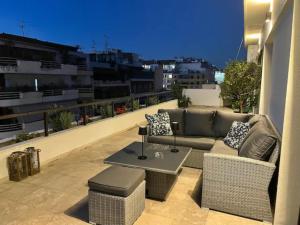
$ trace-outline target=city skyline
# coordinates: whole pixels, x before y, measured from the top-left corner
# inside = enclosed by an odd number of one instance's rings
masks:
[[[145,59],[161,59],[179,57],[198,57],[203,58],[220,67],[224,67],[229,60],[235,59],[242,38],[243,24],[239,18],[243,16],[241,12],[242,1],[235,4],[218,3],[223,7],[215,7],[216,1],[199,2],[192,0],[184,1],[165,1],[161,4],[157,1],[133,1],[129,4],[123,1],[116,1],[112,2],[106,1],[99,2],[93,1],[86,2],[78,1],[60,3],[56,1],[46,4],[40,4],[36,1],[31,1],[25,4],[21,1],[14,1],[14,10],[11,10],[11,4],[3,3],[4,12],[1,16],[0,28],[1,32],[17,34],[52,42],[56,42],[71,45],[80,45],[83,51],[89,52],[94,49],[102,50],[106,47],[117,48],[137,53]],[[238,59],[245,58],[245,52],[243,47]],[[224,23],[233,25],[225,30]]]

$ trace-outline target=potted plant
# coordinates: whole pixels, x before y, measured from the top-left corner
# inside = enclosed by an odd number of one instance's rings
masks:
[[[173,83],[171,88],[173,93],[174,99],[175,97],[178,101],[178,107],[182,108],[186,108],[192,103],[190,97],[189,97],[185,95],[183,95],[183,89],[179,84],[175,83]]]
[[[258,104],[258,100],[260,89],[261,77],[262,71],[261,67],[255,63],[248,63],[244,61],[231,61],[225,69],[225,74],[224,83],[220,84],[221,90],[221,96],[224,101],[230,101],[233,109],[241,113],[249,111]]]
[[[182,97],[178,99],[178,107],[183,108],[187,108],[191,103],[190,97],[188,97],[185,95],[182,96]]]

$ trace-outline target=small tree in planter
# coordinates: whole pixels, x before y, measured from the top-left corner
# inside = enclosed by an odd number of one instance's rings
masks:
[[[188,97],[185,95],[184,95],[179,99],[178,100],[178,107],[183,108],[187,108],[191,103],[190,97]]]
[[[175,83],[173,83],[171,88],[173,93],[173,95],[178,101],[178,107],[182,108],[186,108],[192,103],[190,97],[188,97],[185,95],[183,95],[183,89],[179,84]]]
[[[171,86],[171,88],[173,95],[174,98],[178,99],[182,98],[182,94],[183,90],[181,86],[177,83],[173,83]]]
[[[250,108],[258,104],[258,98],[260,90],[261,76],[262,71],[260,66],[254,63],[248,63],[244,61],[231,61],[225,69],[225,74],[224,83],[220,84],[221,88],[221,95],[223,99],[231,102],[233,109],[238,109],[239,112],[243,113],[246,107]]]

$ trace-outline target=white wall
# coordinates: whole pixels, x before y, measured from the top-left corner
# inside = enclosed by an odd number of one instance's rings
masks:
[[[272,42],[273,45],[271,61],[270,69],[271,67],[271,72],[268,83],[266,84],[268,88],[268,98],[266,102],[268,107],[266,112],[269,116],[273,122],[280,133],[282,133],[283,128],[284,112],[286,96],[287,78],[288,78],[289,62],[291,40],[292,8],[290,8],[283,14],[279,24],[273,35]]]
[[[279,177],[274,224],[275,225],[299,225],[300,219],[299,211],[300,203],[300,178],[299,174],[300,168],[300,153],[299,149],[300,143],[300,116],[299,118],[300,110],[300,104],[299,106],[300,98],[300,1],[296,0],[286,4],[293,4],[293,14],[292,31],[291,46],[287,88],[284,125],[282,140],[281,156],[280,160]]]
[[[170,101],[124,114],[92,123],[85,126],[82,126],[53,134],[48,137],[41,137],[17,144],[5,147],[0,149],[0,178],[8,177],[7,164],[7,158],[12,152],[24,150],[26,147],[33,146],[42,150],[40,156],[42,165],[62,155],[75,149],[83,147],[115,133],[124,131],[133,127],[145,121],[145,114],[152,114],[156,113],[158,109],[162,108],[167,109],[177,108],[177,100]]]
[[[221,98],[220,97],[220,93],[221,91],[219,86],[217,84],[216,89],[185,89],[183,90],[183,94],[191,98],[192,105],[215,106],[223,106],[223,102]]]

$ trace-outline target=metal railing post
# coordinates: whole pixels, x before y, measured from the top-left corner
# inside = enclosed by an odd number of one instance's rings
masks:
[[[44,135],[47,136],[49,135],[48,124],[48,112],[44,112],[43,114],[44,122]]]
[[[87,119],[86,110],[86,106],[84,106],[83,109],[83,125],[86,125],[87,123]]]
[[[112,110],[112,115],[110,116],[114,117],[115,115],[114,106],[114,102],[112,100],[111,104]]]
[[[150,104],[149,103],[149,96],[147,94],[146,99],[146,104],[145,104],[147,108]]]
[[[131,111],[134,111],[134,98],[132,96],[131,101]]]

